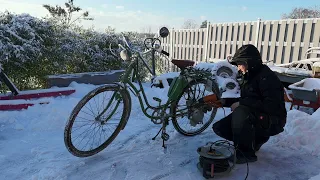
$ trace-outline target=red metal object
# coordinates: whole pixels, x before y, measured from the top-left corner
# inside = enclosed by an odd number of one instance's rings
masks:
[[[30,106],[32,106],[35,104],[27,103],[25,104],[10,104],[0,105],[0,109],[1,111],[14,110],[19,110],[26,109]]]
[[[54,88],[50,89],[30,90],[24,91],[20,91],[18,95],[14,95],[10,93],[4,95],[0,95],[0,110],[3,111],[14,110],[18,110],[27,109],[27,108],[36,104],[48,104],[49,102],[48,100],[44,100],[32,101],[33,100],[41,98],[45,98],[62,96],[66,96],[71,94],[75,92],[75,89],[71,88]],[[13,102],[17,100],[29,100],[31,101]],[[9,101],[12,100],[12,102]]]
[[[59,88],[41,89],[33,90],[19,91],[19,90],[3,71],[3,70],[0,63],[0,81],[4,83],[8,88],[11,92],[11,93],[0,94],[0,110],[15,110],[26,109],[30,106],[32,106],[35,104],[45,104],[49,103],[48,100],[36,100],[40,98],[63,96],[69,95],[75,92],[75,89],[69,87],[63,88]]]
[[[307,104],[306,101],[294,98],[292,93],[287,93],[286,89],[285,91],[285,100],[286,102],[290,102],[291,104],[290,110],[292,110],[293,106],[297,105],[298,106],[297,110],[301,106],[312,108],[315,110],[319,108],[320,106],[320,97],[319,95],[317,101],[314,102],[310,101],[309,100]]]
[[[69,95],[75,92],[75,90],[74,89],[66,90],[58,90],[57,88],[57,90],[50,92],[33,92],[20,94],[13,96],[10,95],[0,96],[0,100],[9,100],[26,99],[34,99],[48,97],[56,97],[58,96]]]
[[[31,106],[36,105],[33,103],[25,103],[21,104],[8,104],[0,105],[0,109],[1,111],[18,110],[26,109]],[[50,102],[40,102],[42,103],[37,103],[40,104],[47,104]]]
[[[204,103],[205,103],[214,107],[223,107],[222,103],[220,102],[222,101],[219,101],[217,96],[215,95],[217,94],[213,94],[203,97],[203,99]]]
[[[303,103],[305,102],[302,100],[293,99],[293,102],[292,100],[290,110],[292,110],[293,106],[296,105],[298,106],[298,110],[300,106],[302,106],[312,108],[315,110],[319,108],[320,106],[320,101],[316,102]]]

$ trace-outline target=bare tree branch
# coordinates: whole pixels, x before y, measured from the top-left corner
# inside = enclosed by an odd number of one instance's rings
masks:
[[[185,21],[182,26],[183,29],[194,29],[198,27],[197,23],[193,20],[191,19],[189,19]]]
[[[318,6],[313,6],[315,7],[306,8],[298,7],[293,9],[290,13],[286,14],[286,13],[282,15],[282,19],[298,19],[315,18],[320,18],[320,7]]]

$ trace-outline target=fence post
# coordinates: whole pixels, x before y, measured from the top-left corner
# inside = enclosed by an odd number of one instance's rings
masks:
[[[257,24],[256,34],[255,43],[256,48],[258,45],[259,35],[260,29],[260,25],[261,19],[259,18],[258,17]]]
[[[170,48],[169,60],[170,59],[174,58],[173,57],[173,40],[174,32],[174,28],[172,28],[170,34],[169,42]]]
[[[211,22],[207,22],[207,26],[206,30],[207,28],[206,35],[206,41],[204,45],[205,45],[204,54],[204,58],[206,62],[208,62],[207,55],[208,48],[209,44],[207,43],[210,43],[209,38],[210,23]]]
[[[173,60],[171,59],[174,58],[174,41],[173,43],[174,35],[174,28],[171,29],[170,44],[170,49],[169,60]],[[169,70],[171,73],[172,71],[172,66],[171,62],[168,62]]]

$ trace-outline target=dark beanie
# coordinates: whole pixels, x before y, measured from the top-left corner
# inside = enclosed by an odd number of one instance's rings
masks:
[[[262,63],[262,61],[260,53],[257,48],[253,45],[252,44],[248,44],[240,47],[235,53],[230,63],[235,65],[242,64],[247,64],[249,70],[261,65]]]

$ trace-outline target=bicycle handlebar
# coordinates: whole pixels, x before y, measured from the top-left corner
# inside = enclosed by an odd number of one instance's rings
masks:
[[[171,55],[170,54],[162,49],[161,44],[161,43],[160,39],[156,38],[147,38],[144,40],[144,44],[147,50],[148,48],[148,51],[142,53],[139,51],[133,49],[129,44],[127,40],[123,35],[122,33],[123,38],[122,38],[125,44],[128,48],[123,47],[120,43],[119,46],[120,47],[124,50],[130,50],[132,52],[136,52],[140,54],[144,54],[148,53],[153,50],[154,50],[167,56]],[[152,41],[148,43],[148,45],[145,43],[149,40],[151,40]]]

